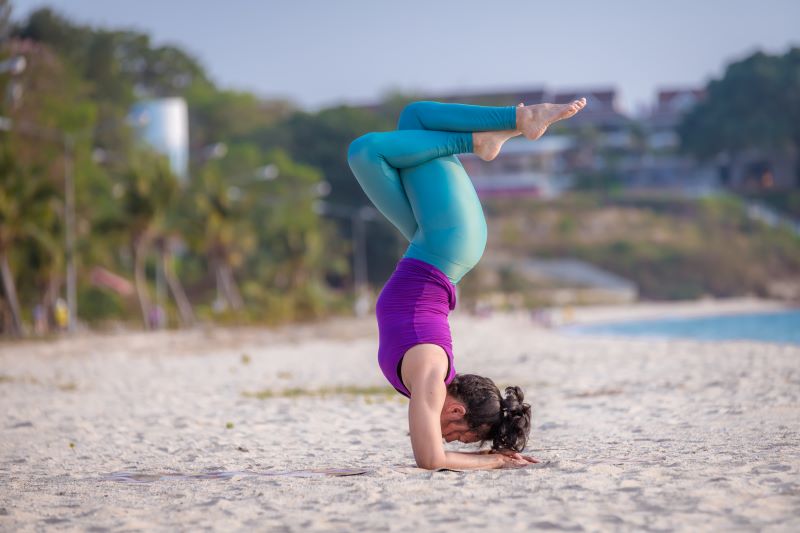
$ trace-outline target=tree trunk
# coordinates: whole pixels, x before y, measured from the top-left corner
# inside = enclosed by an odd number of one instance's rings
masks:
[[[243,301],[234,277],[233,276],[230,266],[219,260],[218,265],[218,271],[219,279],[221,280],[223,293],[231,309],[236,310],[242,309],[243,305]]]
[[[150,238],[144,232],[136,241],[134,245],[134,280],[145,329],[151,329],[149,317],[151,305],[147,289],[147,283],[145,269],[145,261]]]
[[[172,256],[167,244],[162,248],[161,258],[163,271],[169,289],[172,294],[178,308],[182,325],[189,327],[194,325],[195,319],[191,305],[179,280],[173,271]]]
[[[52,311],[56,300],[60,292],[61,278],[57,275],[53,274],[50,277],[46,291],[42,299],[42,305],[44,308],[46,315],[46,328],[48,332],[51,330],[54,325],[52,319]]]
[[[794,158],[795,174],[795,187],[800,188],[800,138],[796,138],[794,143],[790,152],[790,157]]]
[[[24,332],[21,317],[20,307],[18,301],[14,279],[8,261],[7,253],[3,250],[0,254],[0,273],[2,276],[3,287],[12,315],[12,334],[16,336],[22,335]]]

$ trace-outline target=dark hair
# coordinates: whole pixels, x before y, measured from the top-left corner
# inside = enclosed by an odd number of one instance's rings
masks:
[[[470,374],[456,376],[447,389],[448,393],[465,404],[466,410],[465,418],[470,429],[476,432],[483,442],[491,441],[493,450],[505,449],[520,452],[524,449],[530,432],[531,406],[523,402],[524,394],[519,387],[506,387],[504,399],[498,388],[490,378]]]

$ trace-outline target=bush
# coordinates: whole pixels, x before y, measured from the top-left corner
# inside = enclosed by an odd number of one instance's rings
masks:
[[[111,320],[121,320],[130,314],[125,300],[118,295],[106,290],[91,286],[89,287],[81,287],[78,293],[78,313],[81,319],[85,320],[90,323]]]

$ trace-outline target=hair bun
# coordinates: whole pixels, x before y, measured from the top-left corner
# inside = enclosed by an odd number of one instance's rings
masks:
[[[505,390],[506,395],[505,399],[501,400],[501,404],[506,409],[512,412],[518,412],[523,409],[524,392],[518,387],[514,386],[512,387],[507,387]]]
[[[506,387],[504,396],[493,381],[488,378],[471,374],[458,374],[447,387],[448,394],[463,402],[466,408],[465,418],[470,429],[474,430],[483,441],[491,441],[493,450],[507,450],[522,451],[526,445],[531,424],[531,406],[523,402],[524,394],[519,387]]]
[[[493,449],[509,449],[519,452],[523,450],[527,442],[530,429],[531,411],[530,405],[523,402],[524,392],[518,387],[514,386],[505,388],[505,398],[500,400],[500,404],[503,411],[503,417],[493,442]]]

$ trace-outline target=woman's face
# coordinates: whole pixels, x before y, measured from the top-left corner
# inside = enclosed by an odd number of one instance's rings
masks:
[[[463,443],[473,443],[481,440],[475,431],[470,429],[465,419],[463,419],[456,421],[442,421],[442,435],[445,441],[448,442],[459,441]]]
[[[448,394],[445,400],[440,419],[441,431],[443,439],[447,442],[459,441],[465,443],[474,443],[482,440],[477,431],[470,428],[465,417],[466,413],[466,408],[462,401],[456,399]]]

